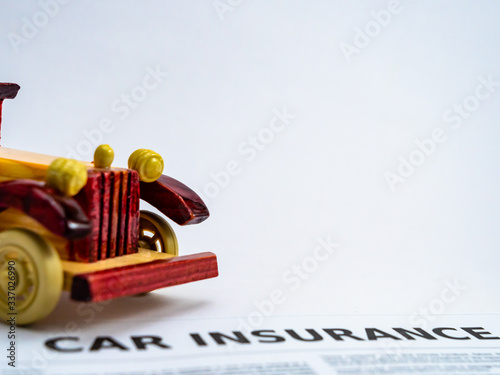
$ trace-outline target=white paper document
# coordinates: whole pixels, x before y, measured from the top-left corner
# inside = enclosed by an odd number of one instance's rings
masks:
[[[46,374],[156,374],[175,375],[222,374],[226,375],[255,374],[277,375],[354,374],[500,374],[500,315],[452,315],[430,316],[380,315],[358,315],[354,316],[327,316],[271,317],[258,321],[251,321],[245,318],[195,319],[168,319],[152,322],[137,320],[107,322],[105,326],[81,329],[77,326],[67,327],[66,332],[48,332],[20,328],[16,342],[16,370],[9,370],[4,362],[1,373]]]

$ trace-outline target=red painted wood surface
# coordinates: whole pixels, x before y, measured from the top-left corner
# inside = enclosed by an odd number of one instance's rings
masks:
[[[123,254],[123,247],[120,251],[117,247],[120,237],[126,237],[126,233],[119,230],[125,230],[125,226],[120,224],[127,221],[127,213],[134,217],[135,213],[131,213],[126,210],[126,203],[127,197],[122,196],[126,189],[122,191],[122,180],[128,176],[128,172],[116,170],[101,170],[103,189],[103,193],[101,198],[102,206],[100,232],[101,230],[101,248],[98,260],[116,257],[119,253]],[[125,210],[120,209],[125,203]]]
[[[85,262],[93,262],[118,256],[137,252],[139,228],[139,182],[137,172],[123,169],[89,169],[87,185],[74,197],[85,211],[92,224],[91,234],[86,238],[78,241],[74,241],[71,245],[70,260]]]
[[[218,276],[217,260],[215,254],[208,252],[178,257],[130,266],[77,275],[73,279],[71,294],[71,298],[78,301],[97,302],[151,291],[160,288],[211,278]]]
[[[14,83],[0,83],[0,100],[8,99],[12,99],[15,98],[20,88],[20,86]]]
[[[139,233],[140,213],[140,201],[139,194],[140,187],[139,176],[136,171],[130,171],[127,192],[128,195],[127,200],[127,206],[128,218],[125,229],[125,233],[127,238],[126,254],[137,253]]]
[[[119,209],[118,209],[121,202],[120,189],[121,184],[122,172],[114,174],[110,175],[110,187],[113,189],[110,193],[111,202],[110,203],[110,213],[108,233],[108,246],[107,250],[106,259],[115,257],[117,250],[117,241],[119,234],[119,220],[121,219]]]
[[[84,212],[75,200],[60,193],[38,181],[19,179],[0,183],[0,211],[10,208],[14,208],[19,210],[38,221],[53,233],[68,239],[80,238],[88,235],[91,230],[91,225],[87,217]]]
[[[118,223],[118,230],[117,247],[116,256],[120,256],[126,254],[126,250],[124,245],[126,244],[127,238],[126,226],[128,221],[124,215],[128,212],[127,207],[129,199],[121,199],[118,203],[118,216],[120,219]],[[128,189],[129,173],[122,173],[120,189],[120,196],[124,197],[126,193],[128,196]],[[138,245],[133,245],[136,247]],[[137,184],[138,187],[138,181]]]
[[[178,181],[168,176],[162,175],[158,180],[150,183],[140,182],[140,197],[144,200],[152,205],[175,222],[180,225],[196,224],[206,220],[209,216],[209,212],[207,207],[203,201],[195,192],[185,185]]]
[[[109,171],[101,172],[101,202],[101,208],[99,230],[100,228],[100,247],[99,251],[97,255],[99,260],[107,258],[108,243],[108,239],[110,219],[110,207],[113,203],[111,190],[111,174]]]
[[[91,222],[91,231],[88,237],[71,243],[71,255],[70,260],[85,262],[94,262],[98,260],[98,252],[100,249],[100,223],[101,205],[100,201],[101,191],[101,182],[100,173],[89,169],[87,183],[83,189],[75,196],[75,199],[83,209]]]
[[[20,86],[16,84],[12,83],[0,83],[0,128],[1,130],[2,112],[2,108],[3,100],[6,99],[11,99],[15,98],[20,88]]]

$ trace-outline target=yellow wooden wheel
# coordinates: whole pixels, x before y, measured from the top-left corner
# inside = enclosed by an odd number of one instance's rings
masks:
[[[172,228],[168,222],[160,216],[152,212],[146,211],[140,211],[139,240],[139,246],[143,248],[178,256],[178,244],[176,236]]]
[[[23,325],[32,323],[45,317],[54,309],[61,295],[63,284],[63,274],[62,265],[58,253],[48,241],[34,232],[24,229],[11,229],[0,233],[0,312],[2,321],[7,322],[11,317],[15,317],[16,324]]]

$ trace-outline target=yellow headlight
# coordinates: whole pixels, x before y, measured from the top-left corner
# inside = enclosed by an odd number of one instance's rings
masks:
[[[96,168],[109,168],[111,165],[114,159],[114,152],[112,148],[108,145],[101,145],[99,146],[98,146],[94,154],[94,164]]]
[[[76,195],[85,185],[87,181],[87,169],[85,165],[78,161],[72,159],[62,158],[58,158],[51,163],[47,171],[46,180],[46,184],[62,192],[67,195],[72,196]]]
[[[128,167],[138,172],[140,180],[144,182],[152,182],[157,180],[162,174],[164,167],[164,163],[162,157],[157,153],[151,150],[145,149],[138,149],[131,154],[128,160]]]

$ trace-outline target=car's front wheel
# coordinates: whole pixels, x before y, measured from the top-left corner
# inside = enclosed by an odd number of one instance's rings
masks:
[[[63,286],[63,270],[59,255],[50,242],[32,231],[24,229],[10,229],[0,233],[0,312],[2,321],[7,323],[11,318],[19,325],[29,324],[42,319],[52,312],[59,300]]]
[[[142,210],[140,213],[139,236],[139,245],[140,247],[172,255],[177,257],[179,252],[177,238],[171,226],[165,219],[153,212]]]

